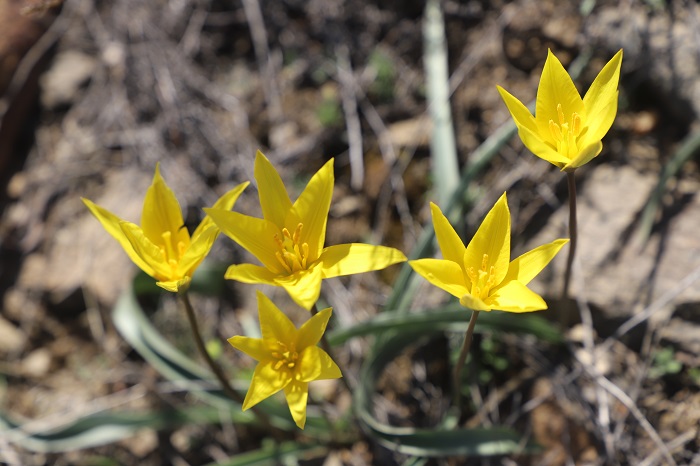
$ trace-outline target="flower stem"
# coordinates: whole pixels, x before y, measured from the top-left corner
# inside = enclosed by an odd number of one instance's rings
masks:
[[[455,366],[453,374],[453,406],[458,407],[460,403],[461,394],[460,385],[462,368],[465,364],[467,357],[469,353],[473,337],[474,328],[480,311],[473,310],[464,339],[458,360]]]
[[[244,397],[231,386],[220,367],[211,357],[207,350],[203,341],[192,305],[187,292],[182,292],[178,294],[182,301],[186,312],[189,324],[192,330],[194,341],[198,351],[218,380],[224,393],[230,398],[242,405],[244,401]],[[273,425],[267,415],[255,406],[250,408],[261,422],[265,428],[269,430],[276,437],[280,437],[282,431]]]
[[[569,247],[569,251],[561,297],[563,299],[568,298],[572,269],[577,243],[577,221],[575,171],[566,171],[567,176],[569,205],[569,234],[570,238]]]

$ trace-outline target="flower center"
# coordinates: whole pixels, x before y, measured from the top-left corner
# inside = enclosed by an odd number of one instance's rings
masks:
[[[271,352],[271,356],[277,360],[273,366],[275,370],[286,369],[293,371],[297,365],[299,357],[298,353],[295,350],[294,346],[290,347],[279,341],[277,341],[275,346],[277,347]]]
[[[549,128],[552,136],[556,143],[557,152],[570,158],[576,157],[578,151],[576,140],[581,132],[581,120],[580,116],[576,111],[572,114],[570,122],[566,121],[561,104],[557,104],[558,124],[549,119]]]
[[[469,267],[466,269],[467,275],[471,282],[471,295],[480,299],[488,304],[487,300],[488,300],[490,289],[496,285],[495,266],[489,266],[489,258],[488,254],[483,254],[481,267],[477,270],[473,267]]]
[[[282,238],[275,234],[274,239],[278,246],[278,250],[275,254],[278,261],[287,272],[291,274],[307,268],[307,261],[309,254],[309,247],[307,242],[301,243],[300,241],[303,224],[299,223],[292,235],[287,228],[282,228]]]
[[[181,258],[184,254],[187,247],[182,241],[178,241],[177,244],[173,244],[172,238],[172,234],[169,230],[161,234],[163,240],[162,244],[158,245],[159,248],[164,261],[170,266],[174,274]]]

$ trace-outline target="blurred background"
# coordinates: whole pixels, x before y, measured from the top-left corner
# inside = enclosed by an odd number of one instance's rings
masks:
[[[267,434],[261,429],[228,421],[151,426],[98,445],[52,443],[43,433],[96,413],[198,405],[187,392],[168,382],[133,350],[112,323],[112,309],[138,273],[119,246],[87,211],[79,197],[85,197],[138,224],[142,202],[156,163],[181,203],[190,232],[202,218],[202,209],[241,181],[252,180],[255,150],[261,149],[278,169],[294,198],[324,161],[335,157],[336,183],[326,244],[360,241],[394,246],[409,254],[430,221],[429,205],[441,180],[432,167],[430,143],[433,126],[427,103],[423,1],[269,0],[0,0],[0,412],[0,462],[13,465],[70,464],[206,464],[260,448]],[[700,89],[700,5],[691,1],[637,0],[560,2],[553,0],[483,1],[442,1],[452,124],[459,168],[473,167],[486,139],[501,135],[502,145],[484,164],[464,192],[463,234],[468,239],[497,198],[507,190],[513,225],[513,256],[567,234],[566,178],[553,166],[529,153],[509,128],[511,118],[495,87],[497,83],[525,102],[533,101],[548,48],[569,68],[582,95],[605,63],[624,48],[618,116],[597,159],[577,171],[579,198],[579,246],[572,291],[587,313],[573,315],[563,332],[571,352],[551,343],[496,332],[477,335],[469,388],[472,404],[461,420],[468,426],[507,425],[542,448],[534,454],[426,460],[428,464],[671,464],[700,464],[700,233],[700,174],[698,167]],[[448,356],[454,349],[454,335],[440,335],[402,351],[377,382],[373,415],[392,425],[429,428],[438,424],[450,399]],[[227,345],[225,339],[257,324],[253,286],[219,280],[227,264],[252,260],[226,237],[219,238],[207,264],[217,291],[196,297],[195,304],[212,351],[231,374],[254,365]],[[370,319],[383,309],[400,268],[323,283],[323,301],[334,308],[336,328]],[[351,442],[298,456],[304,464],[405,464],[408,456],[359,433]],[[194,358],[195,353],[182,312],[171,295],[153,299],[148,318],[177,348]],[[558,326],[564,253],[532,285],[551,305],[542,315]],[[337,350],[354,380],[369,346],[366,339],[353,339]],[[413,309],[433,307],[447,301],[445,294],[420,281]],[[256,189],[251,184],[234,210],[260,216]],[[314,395],[346,407],[351,398],[331,382]],[[279,306],[292,305],[279,290],[267,290]],[[294,309],[298,323],[308,317]]]

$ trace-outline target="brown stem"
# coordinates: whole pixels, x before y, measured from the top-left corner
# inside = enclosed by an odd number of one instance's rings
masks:
[[[575,171],[566,171],[567,176],[569,205],[569,234],[570,238],[569,249],[565,274],[561,297],[563,300],[568,298],[569,288],[572,272],[572,268],[576,250],[577,242],[577,222],[575,172]]]
[[[459,406],[461,395],[460,385],[462,368],[465,365],[466,359],[469,353],[473,338],[473,334],[476,322],[480,311],[474,310],[471,316],[457,363],[456,363],[453,374],[453,404],[456,408]]]
[[[207,350],[203,341],[192,305],[187,292],[181,292],[179,295],[184,305],[190,327],[191,327],[194,340],[198,351],[218,380],[224,393],[230,398],[242,405],[244,401],[244,397],[231,386],[220,367],[211,357]],[[250,408],[267,429],[276,437],[280,437],[282,431],[271,424],[269,417],[262,411],[255,406]]]

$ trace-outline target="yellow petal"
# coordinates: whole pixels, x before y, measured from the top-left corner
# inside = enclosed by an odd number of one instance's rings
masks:
[[[316,346],[312,346],[305,349],[299,356],[299,370],[297,373],[297,380],[308,382],[316,380],[333,379],[343,377],[337,365],[324,350]]]
[[[191,281],[191,277],[185,277],[179,280],[165,281],[160,281],[156,282],[156,285],[166,290],[171,292],[178,293],[186,290],[189,286]]]
[[[441,259],[420,259],[418,260],[409,261],[409,265],[419,274],[432,284],[458,298],[469,292],[464,274],[460,265],[454,262]]]
[[[285,396],[292,416],[296,424],[300,429],[304,429],[306,418],[306,411],[308,396],[308,383],[303,382],[293,381],[285,387]]]
[[[81,198],[91,212],[100,222],[107,232],[117,240],[131,260],[142,270],[150,276],[154,276],[155,272],[152,267],[145,262],[135,251],[129,240],[121,229],[120,223],[124,221],[107,210],[97,205],[85,198]]]
[[[322,275],[322,268],[318,266],[309,269],[300,271],[288,276],[278,276],[275,280],[276,284],[283,287],[297,304],[307,310],[311,309],[319,298],[320,294]]]
[[[227,340],[233,347],[243,352],[257,361],[264,361],[272,359],[268,349],[262,339],[242,336],[233,336]]]
[[[559,153],[551,146],[544,141],[539,134],[519,125],[518,127],[518,134],[524,145],[535,155],[551,163],[560,168],[562,168],[571,161],[568,157]]]
[[[328,278],[348,275],[383,269],[389,266],[406,260],[405,255],[400,251],[394,248],[357,243],[330,246],[324,249],[319,259],[323,273],[323,278]]]
[[[451,261],[461,265],[464,257],[465,247],[463,242],[449,221],[437,205],[431,202],[430,205],[433,225],[436,236],[442,255],[445,260]]]
[[[301,235],[301,242],[309,244],[309,259],[314,262],[322,252],[325,240],[327,219],[334,187],[333,160],[332,158],[312,177],[304,190],[294,204],[292,209],[296,215],[290,222],[287,218],[287,227],[291,232],[296,226],[297,216],[303,224],[303,229]]]
[[[547,309],[547,305],[541,296],[529,289],[523,284],[518,281],[514,280],[507,283],[492,294],[489,298],[492,304],[491,308],[509,312],[521,313]]]
[[[508,273],[504,280],[504,285],[511,280],[516,280],[525,285],[526,285],[543,270],[565,244],[570,241],[567,239],[557,239],[554,242],[542,245],[520,256],[511,262],[509,268]]]
[[[277,171],[259,149],[256,154],[254,169],[254,174],[257,184],[259,196],[264,218],[278,226],[280,229],[284,226],[284,222],[287,214],[292,207],[292,204],[284,185]]]
[[[173,273],[173,268],[165,260],[162,252],[160,248],[152,243],[145,235],[142,229],[133,223],[127,222],[121,222],[120,225],[122,231],[135,251],[143,261],[149,265],[150,269],[154,271],[153,277],[161,281],[172,279],[176,280],[182,278],[177,276]]]
[[[278,275],[264,267],[251,264],[239,264],[229,266],[225,274],[225,279],[234,280],[245,283],[254,284],[266,284],[275,286],[279,286],[275,280]]]
[[[583,101],[571,78],[561,63],[549,49],[548,54],[540,80],[537,93],[535,118],[539,129],[538,134],[544,135],[549,133],[549,121],[560,124],[557,107],[561,105],[563,113],[569,119],[574,112],[582,114],[584,107]]]
[[[241,194],[249,184],[249,182],[245,182],[240,184],[220,197],[211,208],[230,211]],[[192,242],[195,242],[198,235],[205,231],[209,226],[214,224],[213,220],[207,214],[195,230],[191,238]]]
[[[141,226],[146,237],[154,244],[158,245],[164,242],[163,234],[169,232],[172,250],[178,251],[177,243],[182,242],[185,246],[189,246],[190,238],[187,229],[183,228],[184,222],[180,206],[174,194],[160,175],[159,164],[157,164],[156,169],[152,183],[146,192],[141,219]]]
[[[485,266],[488,273],[491,267],[494,267],[495,284],[501,283],[507,272],[510,259],[510,215],[505,192],[488,213],[467,247],[464,256],[464,266],[467,270],[472,266],[476,272]],[[487,255],[487,263],[484,263],[484,255]]]
[[[269,221],[225,210],[204,208],[205,212],[209,215],[222,232],[231,238],[261,261],[267,268],[276,273],[282,273],[283,269],[275,255],[279,245],[274,240],[275,235],[281,238],[282,233],[276,225]]]
[[[623,50],[619,50],[615,55],[605,66],[598,75],[586,93],[583,99],[586,113],[584,123],[587,128],[587,132],[586,136],[588,141],[601,140],[610,128],[617,113],[618,93],[618,85],[623,54]]]
[[[289,347],[296,342],[297,329],[287,316],[278,309],[270,299],[265,296],[262,292],[257,291],[257,295],[260,326],[263,340],[273,340],[281,342]]]
[[[517,126],[521,126],[526,128],[531,132],[537,134],[539,131],[534,117],[526,106],[506,90],[500,86],[496,86],[498,91],[505,103]]]
[[[460,304],[465,307],[471,309],[475,311],[489,311],[495,308],[489,305],[480,299],[470,294],[464,294],[460,299]]]
[[[286,370],[279,371],[274,369],[275,362],[271,361],[267,362],[262,362],[257,365],[253,375],[252,381],[242,406],[242,410],[244,411],[254,406],[263,400],[273,395],[283,389],[292,381],[290,373]]]
[[[297,351],[302,351],[307,348],[315,346],[321,339],[325,331],[332,312],[330,307],[319,312],[313,316],[300,327],[298,331],[296,345]]]
[[[581,166],[587,163],[598,155],[602,150],[602,143],[599,139],[592,144],[582,149],[577,156],[562,168],[563,172],[564,171],[572,170]]]
[[[335,379],[343,377],[340,369],[336,363],[332,359],[322,348],[314,347],[316,352],[318,352],[321,369],[321,372],[316,379],[317,380]]]
[[[190,245],[185,252],[178,263],[178,273],[182,275],[191,277],[195,270],[208,254],[219,233],[219,229],[214,224],[210,224],[208,228],[194,236]]]

